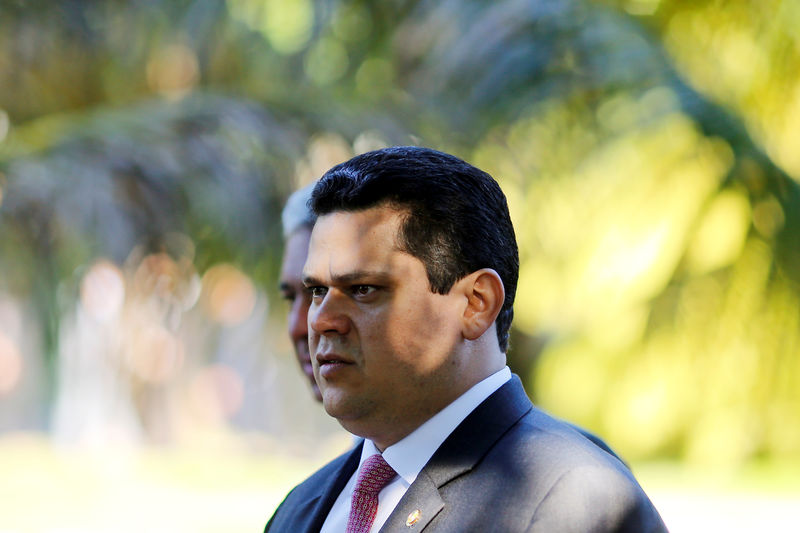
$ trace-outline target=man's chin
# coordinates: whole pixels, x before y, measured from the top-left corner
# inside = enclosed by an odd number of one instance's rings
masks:
[[[354,415],[352,403],[345,393],[339,390],[327,386],[324,390],[321,390],[320,395],[322,399],[323,406],[327,414],[335,418],[340,421],[352,418]]]

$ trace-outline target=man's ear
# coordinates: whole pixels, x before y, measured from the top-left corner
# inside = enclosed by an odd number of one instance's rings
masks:
[[[486,268],[473,272],[458,282],[464,284],[462,288],[467,299],[467,304],[464,310],[462,322],[462,332],[464,337],[469,340],[475,340],[482,336],[494,323],[504,303],[505,292],[501,278],[494,269]]]

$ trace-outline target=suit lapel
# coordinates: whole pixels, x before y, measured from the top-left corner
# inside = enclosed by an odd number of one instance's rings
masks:
[[[331,477],[329,482],[322,486],[320,493],[302,504],[308,511],[301,523],[297,524],[296,532],[313,533],[319,532],[333,504],[358,466],[363,445],[363,441],[350,452],[350,453],[336,475]]]
[[[414,532],[421,531],[443,508],[444,504],[437,486],[428,474],[423,469],[393,511],[379,533],[400,532]]]
[[[470,471],[486,454],[497,441],[521,418],[533,408],[518,377],[514,374],[511,379],[486,399],[471,413],[464,420],[442,444],[419,474],[390,516],[380,533],[422,531],[426,526],[446,505],[439,490],[450,481]],[[407,526],[406,521],[419,510],[419,517],[413,525]]]

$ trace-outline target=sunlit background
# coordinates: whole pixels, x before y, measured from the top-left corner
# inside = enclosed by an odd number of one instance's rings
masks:
[[[280,210],[289,193],[354,154],[392,144],[422,144],[457,154],[494,175],[507,193],[520,244],[521,268],[510,361],[536,403],[601,435],[627,459],[673,531],[789,530],[800,521],[800,154],[800,3],[787,0],[554,0],[365,2],[357,0],[151,0],[145,2],[16,0],[0,3],[0,533],[189,532],[258,532],[288,489],[351,444],[350,438],[315,403],[295,363],[285,331],[285,307],[276,290],[281,251]]]

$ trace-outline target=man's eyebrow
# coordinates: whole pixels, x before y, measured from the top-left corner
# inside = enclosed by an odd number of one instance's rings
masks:
[[[332,276],[331,283],[335,285],[344,285],[364,281],[384,280],[389,278],[388,272],[380,271],[376,271],[360,270],[356,271]],[[304,285],[308,286],[323,285],[327,285],[313,276],[304,276],[303,281]]]
[[[307,287],[312,286],[321,285],[320,281],[315,278],[312,276],[308,276],[304,275],[302,279],[302,281],[303,285]]]

